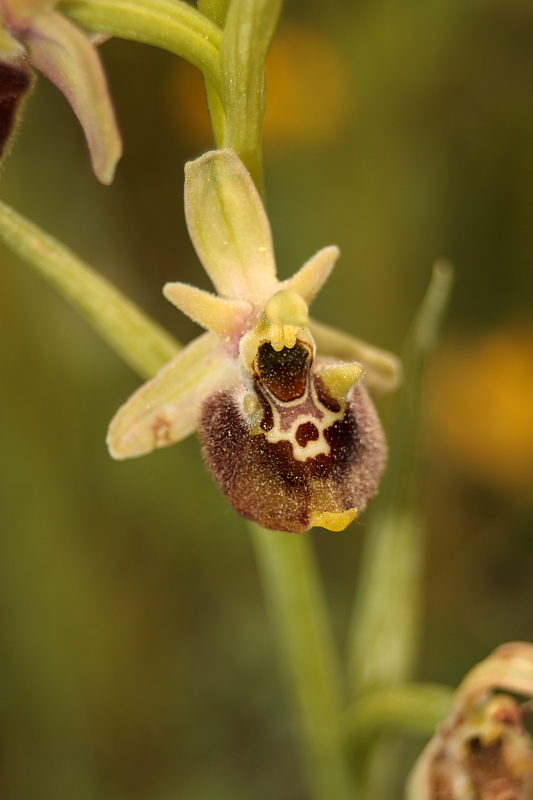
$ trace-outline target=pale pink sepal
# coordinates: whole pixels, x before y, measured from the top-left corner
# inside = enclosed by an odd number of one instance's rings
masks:
[[[174,282],[165,284],[163,291],[165,297],[184,313],[203,327],[214,332],[230,346],[236,355],[238,351],[239,339],[253,310],[251,304],[244,300],[229,300],[180,282]]]
[[[277,279],[270,226],[258,192],[249,174],[234,150],[225,149],[209,152],[185,166],[185,212],[190,235],[201,262],[219,294],[230,299],[248,299],[258,307],[262,307],[279,286]]]
[[[102,183],[108,184],[112,182],[116,165],[122,153],[122,146],[103,68],[96,50],[82,31],[58,12],[52,11],[36,16],[22,38],[27,49],[31,64],[53,82],[66,97],[82,125],[88,144],[95,174]]]
[[[279,289],[284,289],[296,292],[303,298],[308,306],[312,303],[314,299],[328,278],[340,254],[338,247],[334,246],[330,246],[322,249],[304,264],[296,274],[282,283]]]
[[[117,460],[143,455],[157,448],[168,446],[185,438],[197,428],[201,407],[204,400],[219,388],[235,385],[239,381],[236,361],[227,355],[219,338],[215,334],[208,332],[199,337],[186,347],[150,381],[142,386],[119,410],[111,422],[108,433],[107,442],[111,455]]]

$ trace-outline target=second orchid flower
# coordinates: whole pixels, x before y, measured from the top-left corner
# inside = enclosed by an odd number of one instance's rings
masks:
[[[32,80],[31,66],[38,70],[52,81],[66,97],[82,125],[90,151],[94,172],[103,184],[111,184],[117,162],[121,156],[122,146],[103,68],[95,48],[86,34],[56,9],[57,0],[0,0],[0,157],[13,131],[20,104],[30,87]]]

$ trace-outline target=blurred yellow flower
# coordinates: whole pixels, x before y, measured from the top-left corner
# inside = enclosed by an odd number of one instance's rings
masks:
[[[443,351],[436,367],[431,389],[431,408],[438,446],[443,447],[477,477],[504,490],[521,491],[533,488],[533,326],[528,324],[514,324],[494,330],[471,345],[449,344]]]
[[[265,139],[270,143],[317,145],[334,139],[342,129],[348,98],[346,83],[346,74],[338,51],[323,33],[292,23],[280,28],[278,36],[274,39],[267,64],[267,75],[269,98],[264,131]]]
[[[314,146],[333,140],[342,130],[350,94],[346,85],[346,73],[337,49],[324,33],[293,23],[285,23],[280,28],[269,53],[267,67],[268,104],[263,133],[265,141],[271,146],[308,144]],[[185,61],[180,60],[174,63],[170,81],[168,106],[176,128],[197,144],[206,145],[213,141],[201,73]]]

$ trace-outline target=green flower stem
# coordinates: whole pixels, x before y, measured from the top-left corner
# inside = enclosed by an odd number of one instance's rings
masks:
[[[162,48],[186,59],[201,70],[215,91],[221,93],[220,50],[222,33],[219,27],[196,9],[179,0],[62,0],[57,7],[70,18],[88,31],[136,41]]]
[[[350,657],[350,679],[352,695],[357,698],[366,691],[382,686],[390,686],[409,679],[417,651],[423,554],[423,524],[416,506],[416,488],[418,476],[418,442],[421,424],[424,369],[427,357],[433,346],[450,293],[452,281],[452,269],[443,261],[435,266],[431,281],[406,344],[404,361],[405,380],[396,400],[391,436],[391,459],[375,510],[370,522],[361,571],[362,579],[356,599],[351,628]]]
[[[313,798],[317,800],[355,800],[347,765],[341,729],[340,669],[335,657],[335,649],[312,551],[307,536],[267,531],[254,524],[249,523],[266,599],[270,614],[278,647],[299,722],[301,746]]]
[[[220,149],[224,147],[224,143],[226,135],[226,114],[219,94],[214,87],[204,75],[205,87],[211,123],[216,147]],[[198,0],[198,10],[211,20],[222,29],[224,28],[229,0]]]
[[[452,688],[436,684],[411,684],[407,683],[397,687],[385,688],[369,692],[358,699],[346,710],[344,717],[344,730],[347,741],[352,747],[367,746],[369,741],[378,734],[394,730],[420,734],[433,735],[435,728],[450,714],[453,694]]]
[[[222,28],[224,27],[227,11],[231,0],[198,0],[198,9]]]
[[[34,268],[75,306],[110,346],[137,372],[144,378],[150,378],[179,351],[180,345],[175,339],[106,280],[59,242],[6,205],[0,202],[0,238],[10,250]]]
[[[224,143],[226,136],[226,116],[222,102],[218,93],[212,84],[204,77],[206,94],[210,118],[213,131],[216,148],[220,149],[224,148]]]
[[[299,723],[299,738],[305,770],[314,800],[354,800],[354,788],[348,765],[341,726],[341,674],[326,606],[312,548],[307,537],[265,530],[253,523],[249,523],[267,606],[271,618],[280,658],[286,675],[288,688]],[[200,6],[220,24],[225,14],[224,30],[221,48],[222,101],[226,114],[223,131],[217,129],[216,118],[212,117],[216,141],[235,150],[249,171],[259,191],[263,193],[261,135],[266,105],[265,67],[267,55],[281,11],[282,0],[232,0],[229,4],[224,0],[200,0]]]
[[[266,60],[282,8],[282,0],[232,0],[228,8],[221,45],[222,102],[226,113],[226,123],[223,146],[233,148],[246,166],[258,188],[262,193],[262,163],[261,136],[266,106],[266,83],[265,74]]]

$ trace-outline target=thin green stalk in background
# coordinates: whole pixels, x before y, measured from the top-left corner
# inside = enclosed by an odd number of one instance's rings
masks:
[[[445,262],[438,262],[434,268],[431,281],[404,348],[404,383],[395,400],[390,442],[390,461],[374,511],[370,518],[351,624],[348,659],[349,685],[352,699],[363,701],[366,693],[399,686],[411,678],[417,656],[422,600],[422,575],[424,555],[424,528],[418,495],[419,442],[423,412],[423,380],[427,358],[434,344],[452,285],[452,268]],[[397,767],[397,742],[387,739],[363,742],[352,727],[352,734],[359,743],[358,768],[365,800],[380,799],[389,794]],[[404,723],[409,727],[408,715]]]
[[[328,614],[311,544],[307,536],[294,536],[265,530],[249,522],[252,539],[279,654],[287,680],[287,686],[299,724],[300,746],[311,792],[315,800],[353,800],[354,794],[345,751],[341,726],[341,673],[337,658]],[[234,0],[229,4],[223,0],[204,0],[199,5],[220,25],[224,19],[224,30],[221,49],[222,102],[226,113],[223,130],[217,129],[217,99],[210,98],[211,117],[216,140],[237,151],[262,194],[263,190],[261,135],[266,104],[265,66],[267,56],[281,10],[282,0]]]
[[[416,655],[421,598],[420,591],[423,555],[423,525],[417,503],[419,440],[422,414],[423,379],[427,357],[434,344],[451,289],[453,271],[446,262],[438,262],[434,268],[431,281],[406,343],[404,361],[405,379],[396,399],[390,441],[390,459],[388,469],[368,529],[359,585],[352,620],[349,659],[351,693],[355,697],[378,686],[390,686],[409,679]]]

